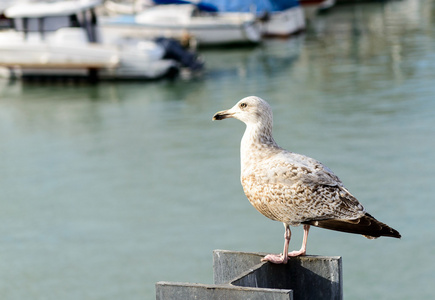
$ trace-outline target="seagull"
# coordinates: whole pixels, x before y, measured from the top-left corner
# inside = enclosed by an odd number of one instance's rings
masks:
[[[341,180],[327,167],[315,159],[288,151],[278,146],[272,135],[273,119],[272,109],[266,101],[256,96],[249,96],[241,100],[230,109],[218,112],[213,116],[212,120],[223,120],[229,118],[234,118],[246,123],[246,129],[241,141],[241,183],[245,194],[253,206],[265,216],[273,220],[283,222],[285,229],[284,240],[284,249],[282,254],[268,254],[262,260],[277,264],[286,264],[289,258],[306,254],[308,234],[311,226],[355,234],[360,234],[369,239],[373,239],[383,236],[401,238],[400,232],[377,220],[365,210],[361,204],[344,186]],[[288,252],[289,243],[291,238],[290,226],[297,226],[303,224],[304,233],[301,250]]]

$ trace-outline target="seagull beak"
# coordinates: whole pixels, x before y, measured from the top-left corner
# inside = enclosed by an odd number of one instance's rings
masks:
[[[234,114],[234,113],[228,111],[230,110],[223,110],[225,111],[220,111],[215,114],[212,119],[213,120],[222,120],[228,118],[232,118]]]

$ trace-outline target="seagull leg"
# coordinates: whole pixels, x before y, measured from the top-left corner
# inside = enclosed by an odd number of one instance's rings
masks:
[[[303,226],[304,230],[304,233],[302,245],[301,249],[298,251],[293,251],[289,253],[288,252],[288,256],[292,257],[304,255],[306,254],[306,248],[308,235],[310,227],[310,225],[305,225]]]
[[[284,245],[284,249],[282,254],[269,254],[260,260],[262,261],[268,261],[277,264],[286,264],[288,260],[288,249],[291,236],[291,233],[289,225],[284,223],[285,231],[284,239],[285,239]]]

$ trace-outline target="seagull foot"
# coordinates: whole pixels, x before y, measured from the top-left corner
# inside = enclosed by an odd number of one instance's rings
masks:
[[[301,249],[302,250],[297,251],[293,251],[288,253],[288,256],[291,257],[304,256],[306,255],[306,251]]]
[[[260,260],[263,261],[268,261],[275,264],[286,264],[288,259],[286,256],[285,258],[283,254],[269,254]]]

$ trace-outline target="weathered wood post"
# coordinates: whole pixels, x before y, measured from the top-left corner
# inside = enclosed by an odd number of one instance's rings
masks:
[[[156,300],[177,299],[244,299],[270,299],[279,300],[328,299],[343,300],[342,270],[341,257],[307,256],[291,258],[286,265],[277,265],[266,262],[261,262],[261,258],[266,254],[260,253],[250,253],[220,250],[215,250],[213,254],[213,263],[214,281],[213,285],[183,283],[157,282],[156,287]]]

